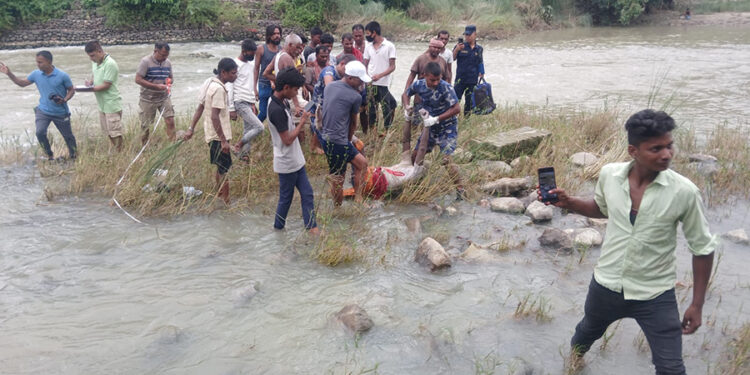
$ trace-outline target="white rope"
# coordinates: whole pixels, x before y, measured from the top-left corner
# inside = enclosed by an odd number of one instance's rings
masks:
[[[124,179],[130,169],[133,165],[139,158],[150,143],[151,136],[154,136],[159,125],[163,117],[163,113],[166,108],[166,105],[163,105],[158,118],[154,125],[152,133],[149,136],[145,144],[144,144],[139,152],[127,167],[123,174],[118,181],[115,186],[115,191],[113,195],[112,199],[119,209],[123,211],[127,216],[136,222],[140,224],[149,225],[141,221],[136,218],[123,208],[116,198],[118,192],[118,188]],[[168,95],[164,102],[171,97],[171,90],[168,90]]]

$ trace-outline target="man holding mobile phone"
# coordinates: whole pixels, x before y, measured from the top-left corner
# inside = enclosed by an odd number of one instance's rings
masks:
[[[717,237],[710,234],[699,189],[689,180],[669,168],[674,152],[671,132],[675,127],[675,121],[664,112],[647,109],[630,116],[625,125],[628,135],[628,150],[633,162],[607,164],[601,169],[593,200],[568,196],[564,189],[554,188],[549,192],[557,194],[558,202],[552,204],[592,218],[608,218],[607,233],[589,288],[585,304],[585,315],[577,326],[571,341],[571,367],[579,367],[582,357],[614,321],[627,317],[635,319],[644,332],[652,353],[652,359],[657,374],[686,374],[682,356],[682,334],[693,334],[702,324],[702,310],[713,261],[713,255],[718,243]],[[676,235],[678,222],[681,222],[693,260],[693,299],[680,322],[674,287],[676,280]]]

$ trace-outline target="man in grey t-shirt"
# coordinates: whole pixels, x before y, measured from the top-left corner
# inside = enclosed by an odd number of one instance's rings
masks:
[[[362,189],[364,178],[364,174],[367,169],[367,159],[357,151],[351,141],[357,126],[357,120],[362,100],[359,88],[363,83],[372,81],[366,73],[365,65],[358,61],[351,61],[345,65],[345,75],[341,80],[330,83],[324,88],[324,98],[322,113],[322,128],[318,138],[325,153],[329,167],[331,190],[335,205],[341,205],[343,198],[343,182],[347,164],[352,163],[354,170],[354,179],[355,201],[362,202]]]

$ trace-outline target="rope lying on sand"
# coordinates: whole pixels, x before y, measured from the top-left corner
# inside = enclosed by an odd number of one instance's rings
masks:
[[[166,106],[163,106],[160,112],[157,120],[150,135],[147,140],[144,144],[139,152],[127,167],[123,174],[118,181],[115,186],[115,191],[113,195],[112,199],[119,209],[123,211],[127,216],[136,222],[140,224],[148,225],[148,224],[136,218],[123,208],[116,198],[119,189],[118,188],[126,176],[128,172],[133,165],[140,157],[144,151],[150,143],[151,137],[156,134],[156,130],[158,127],[163,117],[164,110],[166,109]],[[171,83],[168,78],[167,85],[167,99],[171,98]]]

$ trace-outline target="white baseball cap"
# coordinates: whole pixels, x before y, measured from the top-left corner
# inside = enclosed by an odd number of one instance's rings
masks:
[[[345,65],[345,75],[352,76],[356,77],[362,80],[363,82],[368,83],[372,81],[371,77],[367,73],[364,64],[359,61],[351,61]]]

